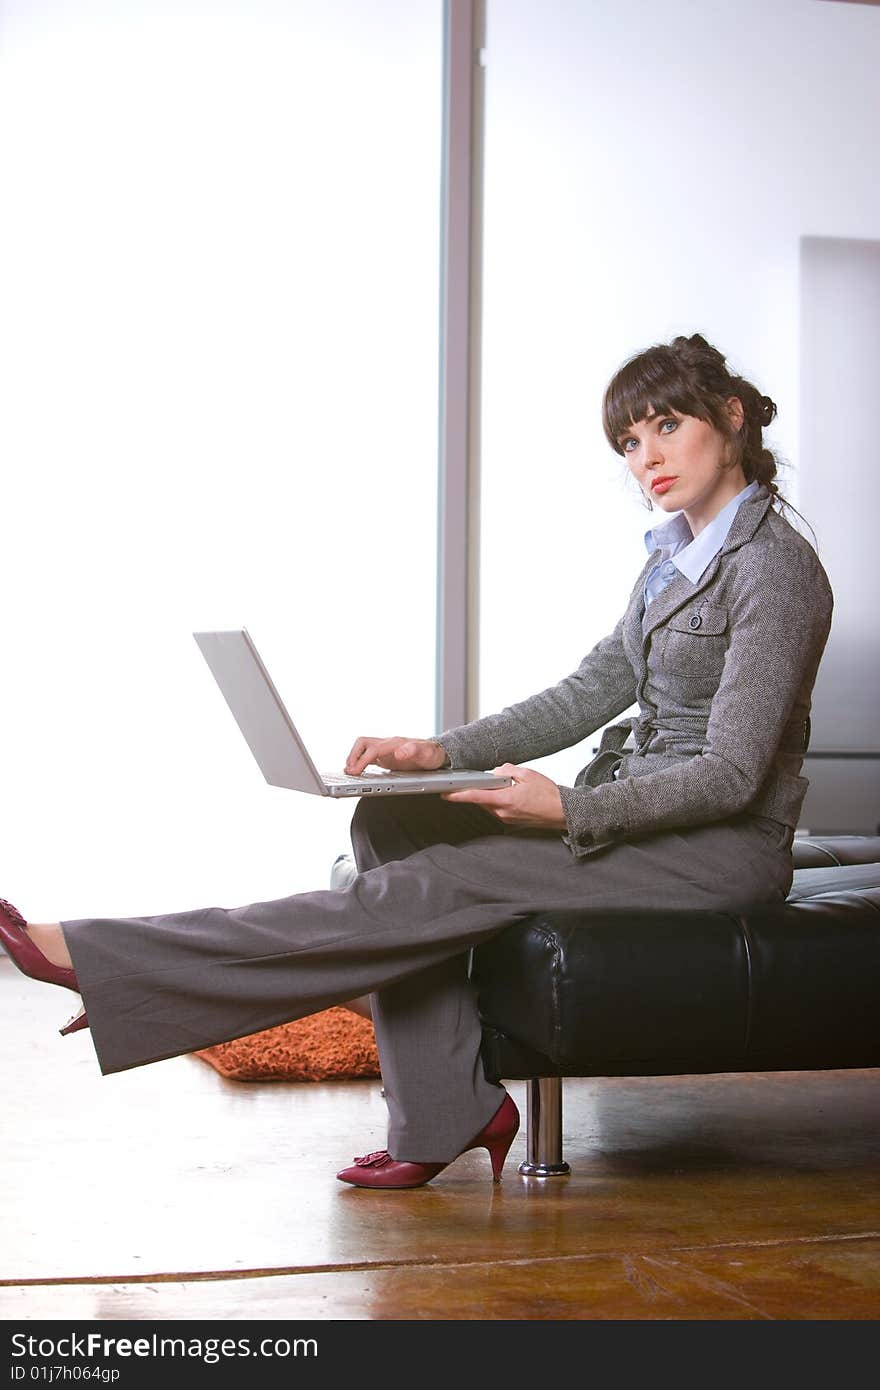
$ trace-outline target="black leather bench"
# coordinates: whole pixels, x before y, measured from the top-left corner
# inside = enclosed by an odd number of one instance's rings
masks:
[[[562,1152],[562,1080],[566,1077],[637,1076],[880,1067],[880,836],[796,837],[794,882],[787,902],[741,913],[664,911],[662,903],[650,911],[559,911],[532,915],[473,951],[472,966],[483,1024],[483,1056],[487,1075],[494,1080],[527,1079],[527,1156],[519,1171],[528,1176],[549,1177],[570,1172]],[[340,854],[331,871],[331,886],[343,887],[356,873],[352,857]]]
[[[562,1153],[562,1079],[567,1076],[636,1076],[784,1070],[816,1070],[880,1066],[880,837],[843,836],[830,838],[795,838],[795,878],[787,902],[741,913],[642,911],[567,911],[533,915],[473,951],[473,970],[484,1028],[484,1064],[491,1079],[527,1079],[527,1156],[519,1172],[545,1178],[570,1171]]]

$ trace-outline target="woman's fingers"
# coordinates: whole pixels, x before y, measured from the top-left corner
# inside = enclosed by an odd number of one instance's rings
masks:
[[[378,760],[383,745],[393,744],[394,740],[384,740],[376,737],[362,736],[355,740],[345,765],[345,773],[357,775],[361,773],[365,767],[371,764],[382,765]]]
[[[511,794],[515,792],[515,787],[491,788],[486,787],[441,793],[443,799],[451,802],[483,805],[486,809],[498,812],[506,809],[514,803]]]
[[[443,794],[443,799],[454,802],[468,802],[482,806],[504,824],[516,827],[560,830],[566,825],[558,786],[543,774],[508,763],[494,769],[496,773],[511,777],[514,784],[500,789],[483,788]]]
[[[369,751],[377,740],[361,736],[355,740],[346,760],[344,771],[349,774],[357,774],[370,760]]]
[[[355,740],[345,765],[345,773],[358,775],[370,764],[393,770],[430,770],[442,767],[446,755],[440,746],[432,741],[401,737],[385,738],[362,736]]]
[[[496,789],[491,787],[471,789],[442,794],[446,800],[486,805],[487,809],[512,807],[522,800],[522,788],[529,777],[542,777],[529,769],[507,763],[492,770],[495,774],[511,778],[511,784]]]

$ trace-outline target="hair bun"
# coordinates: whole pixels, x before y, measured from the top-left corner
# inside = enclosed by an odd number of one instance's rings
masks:
[[[701,333],[695,333],[685,339],[689,344],[700,349],[709,351],[715,355],[721,356],[718,349],[709,344],[708,340]]]
[[[760,398],[760,407],[759,412],[762,426],[767,427],[772,421],[777,413],[777,406],[770,397],[763,395]]]
[[[723,353],[713,345],[700,333],[695,333],[689,336],[681,335],[675,339],[673,345],[685,350],[688,356],[695,364],[701,362],[704,370],[708,369],[718,372],[726,372],[726,359]]]

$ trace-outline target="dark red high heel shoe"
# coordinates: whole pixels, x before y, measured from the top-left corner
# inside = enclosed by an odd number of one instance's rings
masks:
[[[36,980],[60,985],[79,993],[76,975],[72,968],[55,965],[39,950],[26,931],[27,922],[12,904],[0,898],[0,941],[12,961],[23,974]],[[63,1036],[89,1026],[86,1012],[82,1007],[60,1031]]]
[[[447,1167],[449,1163],[417,1163],[394,1160],[386,1149],[356,1158],[353,1165],[336,1173],[338,1179],[356,1186],[373,1188],[406,1189],[418,1187],[430,1181]],[[486,1148],[490,1155],[494,1182],[500,1182],[503,1165],[520,1125],[519,1111],[509,1094],[505,1093],[505,1099],[490,1121],[460,1153],[464,1153],[479,1148]]]

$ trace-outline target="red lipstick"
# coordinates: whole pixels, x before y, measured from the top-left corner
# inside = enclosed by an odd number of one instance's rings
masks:
[[[660,494],[664,493],[670,489],[677,480],[675,477],[666,476],[662,476],[655,479],[651,485],[651,491]]]

